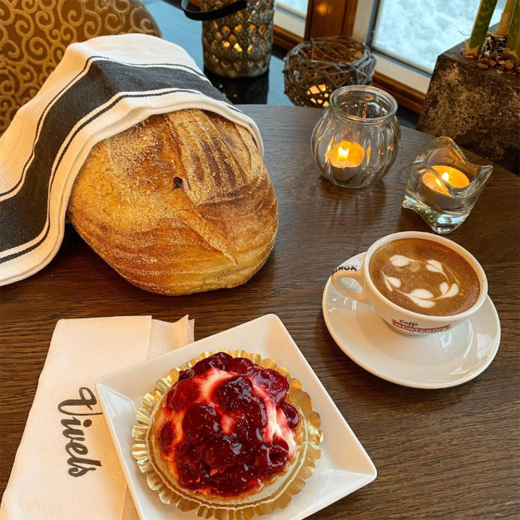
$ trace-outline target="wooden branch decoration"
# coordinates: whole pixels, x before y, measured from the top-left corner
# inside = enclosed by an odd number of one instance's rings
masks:
[[[510,51],[511,56],[513,59],[516,65],[518,65],[520,61],[520,0],[517,0],[512,16],[508,37],[506,42],[506,46]]]
[[[507,2],[502,13],[498,26],[495,32],[495,36],[507,36],[509,32],[509,28],[511,23],[513,11],[518,0],[507,0]]]
[[[481,0],[470,38],[465,47],[464,56],[480,56],[482,49],[487,33],[491,19],[497,3],[497,0]]]

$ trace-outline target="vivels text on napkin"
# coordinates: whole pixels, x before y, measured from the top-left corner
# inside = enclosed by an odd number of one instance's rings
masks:
[[[65,450],[70,457],[66,462],[71,466],[68,470],[69,475],[73,477],[81,477],[89,471],[95,471],[97,467],[102,465],[100,461],[92,459],[82,458],[88,454],[88,449],[86,445],[82,444],[86,439],[85,432],[79,427],[88,428],[92,425],[92,419],[79,419],[76,417],[89,417],[102,415],[102,412],[93,412],[93,405],[97,405],[97,400],[93,392],[88,387],[81,387],[79,390],[80,399],[71,399],[63,401],[58,405],[58,409],[61,413],[73,417],[61,419],[61,423],[65,428],[62,434],[70,441],[65,445]],[[90,413],[84,410],[89,409]]]

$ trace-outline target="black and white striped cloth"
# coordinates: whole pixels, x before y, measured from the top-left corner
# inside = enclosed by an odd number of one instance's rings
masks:
[[[100,141],[123,131],[152,115],[190,108],[204,109],[218,114],[250,130],[262,155],[263,146],[259,130],[253,120],[234,107],[206,78],[189,55],[181,47],[152,36],[136,34],[101,37],[69,46],[62,60],[35,97],[20,109],[0,141],[0,285],[6,285],[28,277],[45,267],[57,253],[64,235],[66,209],[75,178],[92,147]]]

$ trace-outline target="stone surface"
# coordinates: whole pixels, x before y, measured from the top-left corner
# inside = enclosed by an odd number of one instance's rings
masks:
[[[450,136],[460,146],[472,151],[494,162],[515,173],[520,175],[520,79],[507,74],[499,74],[493,69],[484,70],[477,67],[477,61],[462,57],[462,43],[439,56],[418,124],[418,130],[437,136]]]

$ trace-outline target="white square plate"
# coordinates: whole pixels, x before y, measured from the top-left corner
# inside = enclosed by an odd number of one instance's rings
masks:
[[[137,510],[142,520],[198,519],[194,512],[182,513],[173,505],[165,505],[160,502],[158,494],[148,488],[145,476],[139,472],[131,453],[132,439],[131,433],[135,420],[136,411],[142,404],[143,396],[154,388],[156,380],[166,376],[170,369],[198,356],[202,351],[216,351],[223,348],[231,350],[241,349],[274,359],[278,364],[287,368],[291,374],[302,382],[304,390],[312,396],[315,410],[321,415],[324,438],[322,445],[322,457],[317,463],[315,472],[302,492],[295,496],[287,508],[273,513],[277,520],[299,520],[307,517],[373,481],[378,473],[373,463],[278,317],[274,315],[267,315],[234,328],[196,342],[167,354],[106,376],[97,382],[97,392]]]

